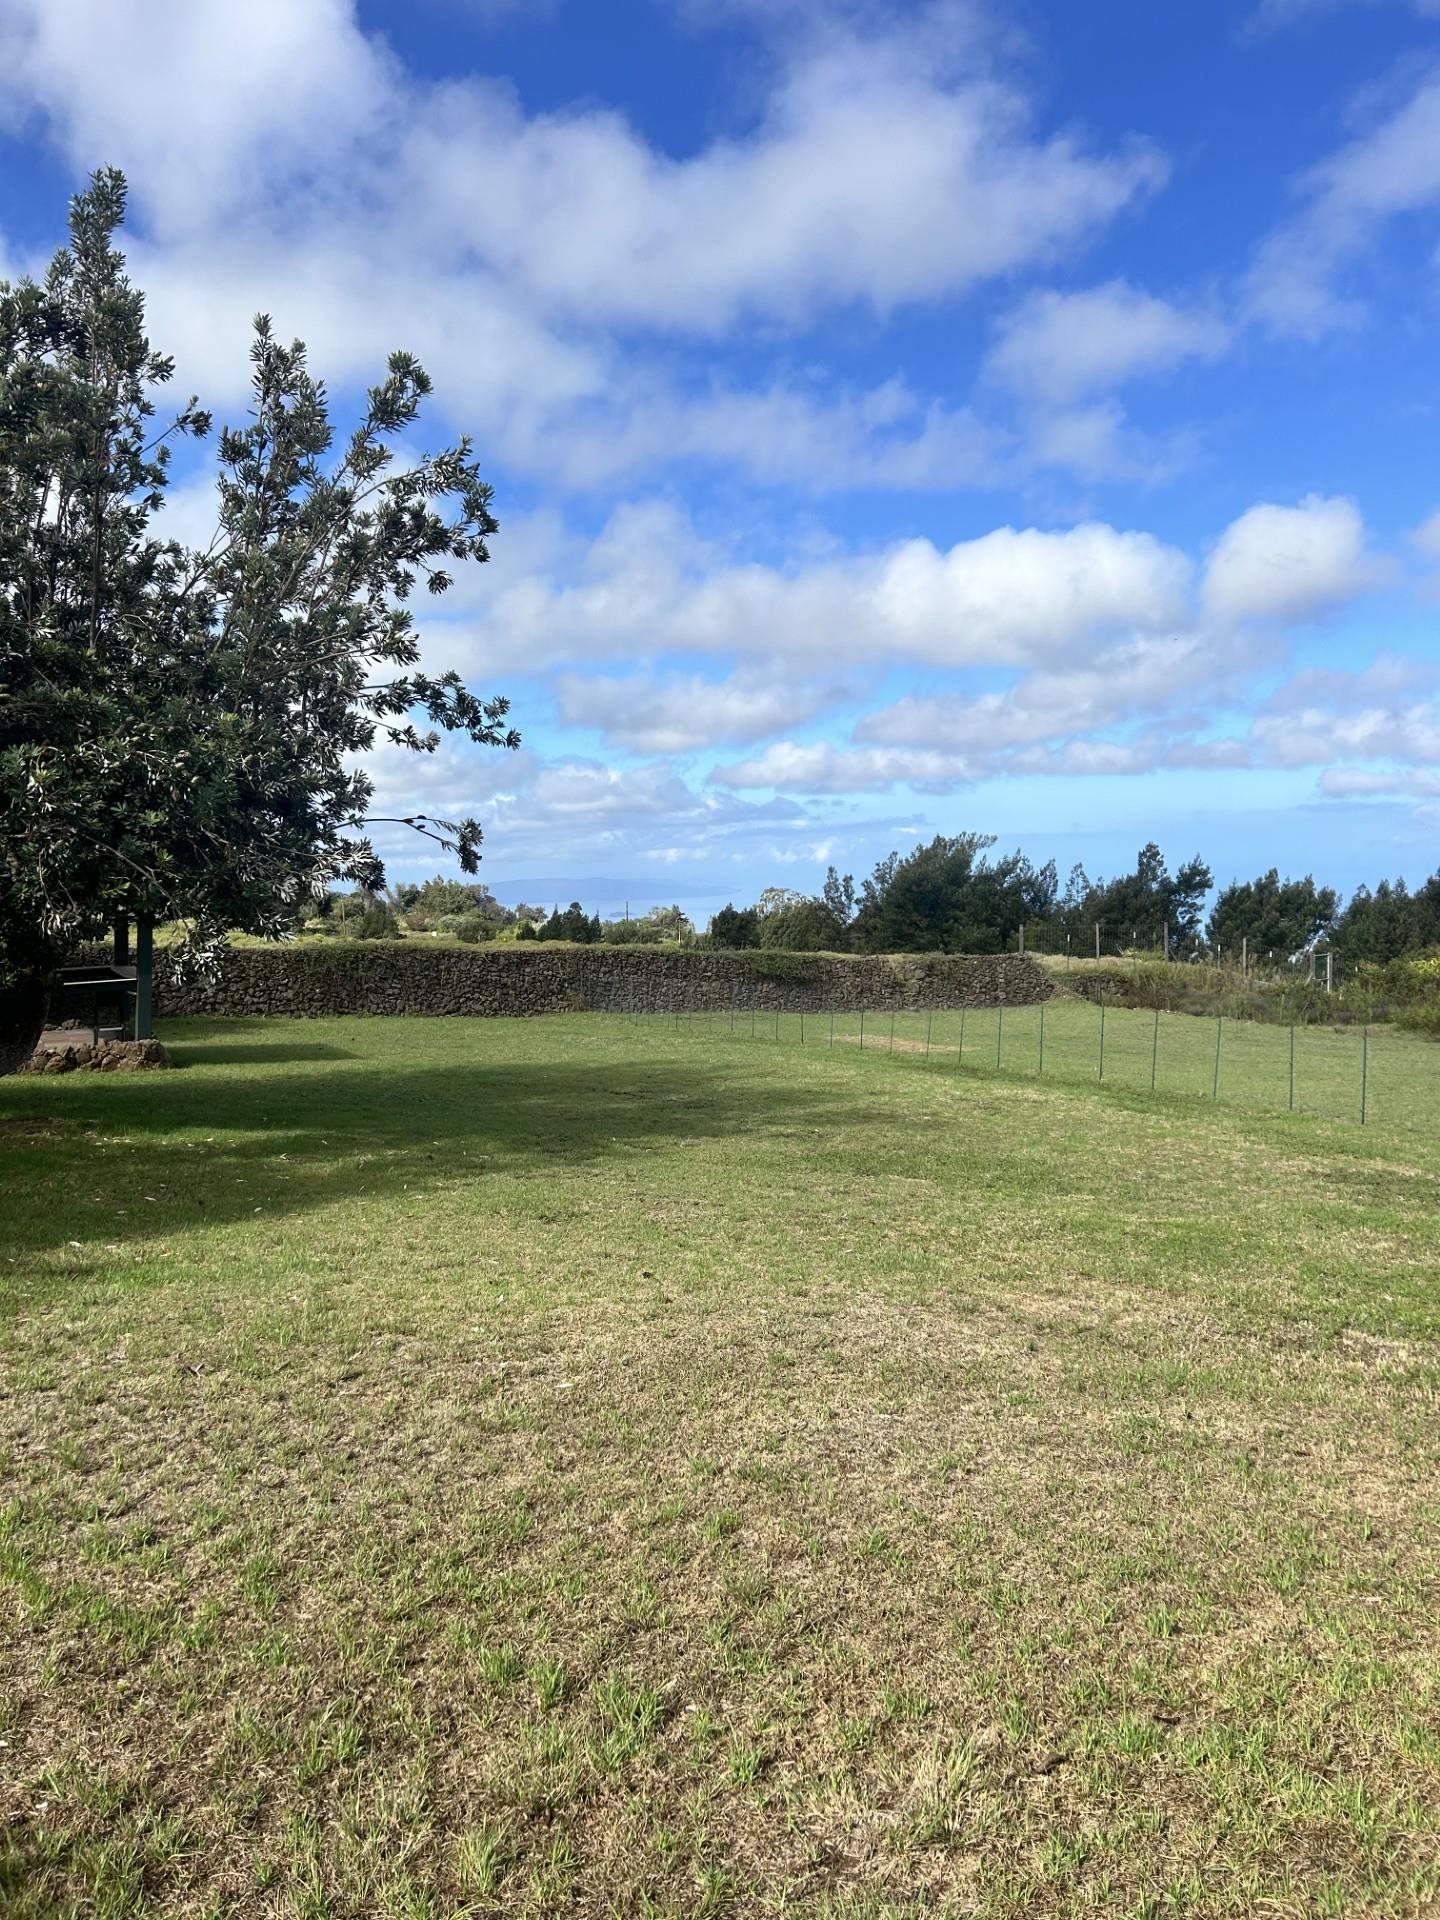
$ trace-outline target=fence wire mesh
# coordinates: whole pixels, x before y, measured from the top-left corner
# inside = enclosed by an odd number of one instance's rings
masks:
[[[1440,1132],[1440,1056],[1433,1042],[1386,1028],[1273,1025],[1064,1000],[1031,1005],[958,1009],[789,1012],[751,1009],[685,1013],[636,1013],[627,1017],[637,1026],[689,1038],[723,1038],[819,1052],[836,1050],[880,1052],[941,1071],[992,1074],[1187,1098],[1257,1111],[1293,1112],[1414,1131]]]

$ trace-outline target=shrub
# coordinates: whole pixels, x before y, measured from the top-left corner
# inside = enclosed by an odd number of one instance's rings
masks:
[[[1407,1031],[1440,1042],[1440,993],[1396,1010],[1395,1024]]]
[[[477,944],[495,939],[496,926],[480,912],[474,909],[465,912],[445,915],[438,920],[436,931],[442,935],[454,938],[466,944]]]
[[[759,977],[777,981],[800,982],[812,981],[821,976],[822,964],[819,955],[811,953],[798,953],[776,949],[743,950],[743,956],[751,972]]]
[[[367,906],[348,930],[356,941],[397,939],[401,937],[401,929],[398,917],[388,906],[379,901]]]

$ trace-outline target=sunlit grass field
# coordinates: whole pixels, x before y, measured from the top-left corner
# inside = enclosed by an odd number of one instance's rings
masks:
[[[727,1012],[642,1016],[641,1031],[668,1028],[676,1036],[730,1037],[815,1050],[847,1048],[920,1057],[933,1067],[1058,1080],[1198,1099],[1253,1109],[1311,1113],[1336,1119],[1427,1131],[1440,1140],[1440,1044],[1389,1026],[1285,1026],[1092,1004],[1079,999],[1057,998],[1043,1005],[926,1012],[813,1014]]]
[[[1362,1129],[1343,1065],[1325,1114],[1287,1110],[1288,1060],[1222,1051],[1218,1101],[1202,1023],[1151,1096],[1143,1014],[1107,1015],[1105,1080],[1086,1066],[1085,1008],[1048,1010],[1043,1081],[1034,1012],[967,1016],[965,1038],[920,1014],[858,1040],[857,1022],[730,1033],[728,1020],[172,1022],[175,1074],[0,1081],[0,1912],[9,1915],[545,1916],[1419,1915],[1440,1900],[1440,1140],[1377,1090]],[[1331,1039],[1302,1032],[1308,1091]]]

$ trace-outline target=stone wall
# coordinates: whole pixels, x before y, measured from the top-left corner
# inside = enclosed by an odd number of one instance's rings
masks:
[[[1027,956],[845,956],[550,945],[451,947],[346,941],[324,946],[232,950],[216,980],[180,984],[162,952],[156,954],[156,1015],[244,1016],[415,1015],[525,1016],[568,1011],[698,1011],[734,1008],[791,1011],[880,1011],[1037,1003],[1053,991],[1047,975]]]

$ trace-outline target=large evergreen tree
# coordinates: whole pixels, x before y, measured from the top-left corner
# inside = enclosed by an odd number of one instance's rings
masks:
[[[422,673],[409,602],[417,583],[443,593],[450,563],[487,559],[492,499],[467,442],[400,467],[394,441],[414,425],[431,383],[412,357],[395,353],[343,448],[335,449],[324,388],[309,372],[303,345],[281,345],[263,315],[256,323],[249,419],[220,435],[217,527],[206,548],[193,552],[153,534],[175,440],[208,432],[210,419],[193,401],[157,432],[156,396],[174,370],[146,337],[144,303],[113,243],[126,206],[124,178],[107,170],[71,206],[70,238],[41,282],[0,283],[0,1000],[0,1032],[11,1031],[10,1058],[39,1027],[49,973],[75,944],[121,913],[186,921],[193,952],[204,953],[229,928],[279,932],[299,898],[343,878],[376,890],[385,876],[366,829],[372,786],[354,759],[382,738],[427,752],[446,728],[484,744],[517,745],[502,699],[478,700],[455,675]],[[481,832],[474,821],[446,822],[408,817],[473,871]]]
[[[862,885],[853,927],[854,940],[863,952],[941,951],[982,953],[1003,951],[1022,922],[1048,916],[1055,908],[1056,877],[1053,862],[1037,870],[1019,851],[992,861],[988,856],[994,836],[969,833],[938,837],[902,858],[897,852],[884,858]]]
[[[1403,956],[1440,947],[1440,872],[1435,874],[1413,893],[1403,880],[1381,880],[1373,890],[1362,885],[1349,901],[1334,930],[1334,943],[1348,967],[1366,961],[1384,964]]]
[[[1210,945],[1223,953],[1237,952],[1246,941],[1251,957],[1273,954],[1276,959],[1288,959],[1304,952],[1329,933],[1335,921],[1339,898],[1333,889],[1318,887],[1312,876],[1282,880],[1277,869],[1273,869],[1249,882],[1234,882],[1220,892],[1209,919],[1208,934]]]

